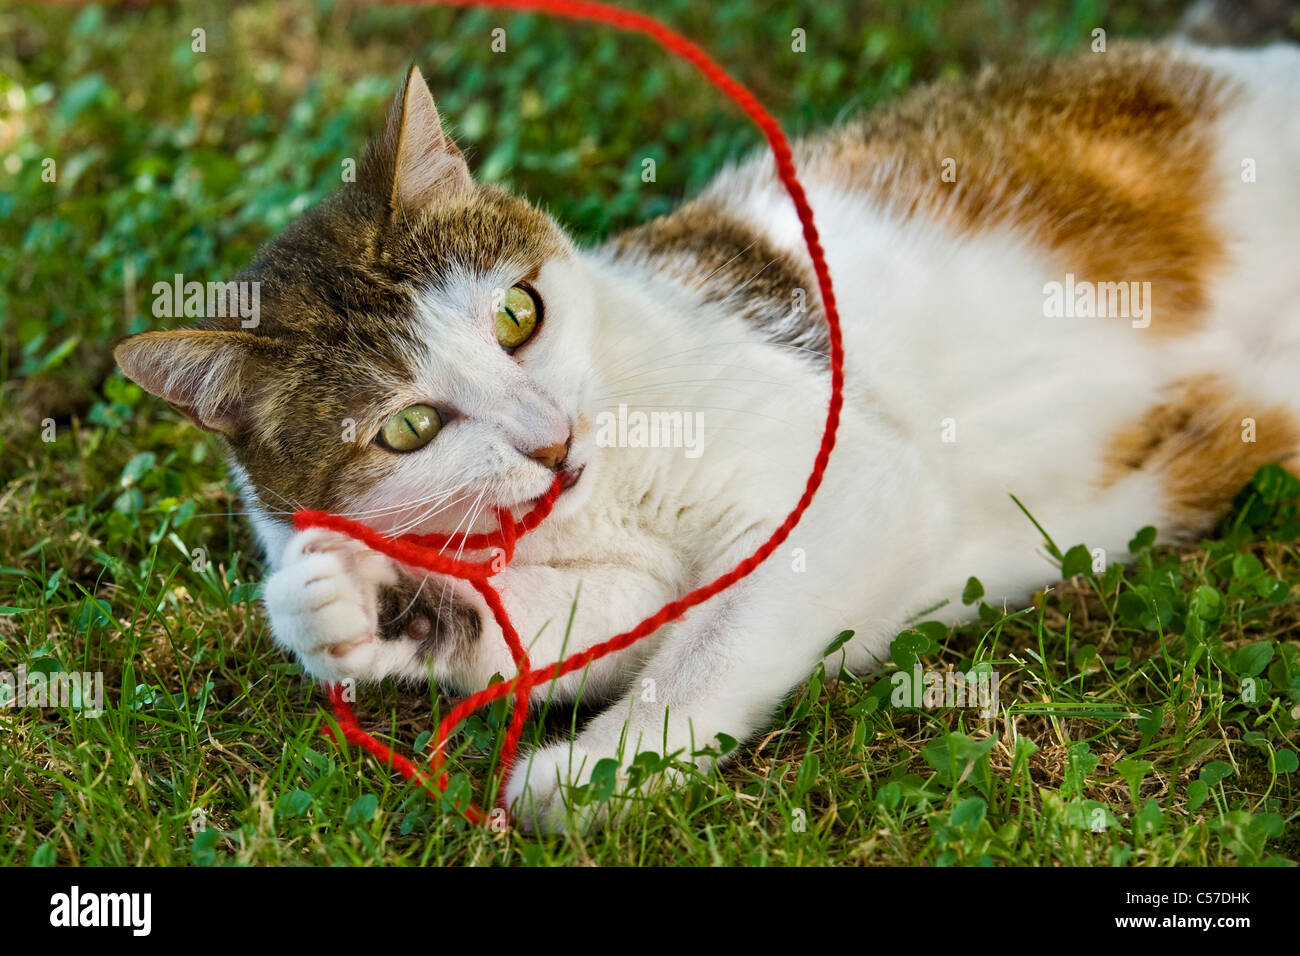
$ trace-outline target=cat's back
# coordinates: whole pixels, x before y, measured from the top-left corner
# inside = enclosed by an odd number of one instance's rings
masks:
[[[1225,221],[1223,207],[1234,204],[1254,218],[1289,215],[1288,201],[1300,199],[1295,180],[1300,168],[1300,50],[1282,45],[1256,51],[1210,50],[1173,44],[1114,43],[1105,51],[989,68],[966,80],[934,83],[837,128],[795,142],[795,156],[800,175],[831,229],[827,244],[848,241],[853,228],[837,223],[835,203],[865,207],[871,220],[920,225],[960,239],[1007,232],[1050,255],[1066,271],[1098,280],[1150,281],[1161,289],[1162,314],[1153,331],[1174,333],[1195,326],[1211,301],[1211,283],[1228,262],[1237,233],[1262,224]],[[800,240],[787,205],[767,157],[760,156],[720,175],[695,203],[728,209],[751,226],[781,222],[777,245],[797,251]],[[1281,180],[1257,189],[1255,197],[1238,195],[1243,162],[1266,157]]]

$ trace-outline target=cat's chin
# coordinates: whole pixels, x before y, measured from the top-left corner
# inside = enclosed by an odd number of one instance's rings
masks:
[[[577,467],[564,469],[559,473],[560,493],[551,513],[554,517],[562,517],[575,511],[585,499],[589,490],[590,478],[583,479],[588,467],[585,464]],[[536,506],[545,495],[544,493],[522,503],[521,506],[526,513]]]

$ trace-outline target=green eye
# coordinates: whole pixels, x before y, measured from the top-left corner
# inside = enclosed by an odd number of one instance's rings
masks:
[[[390,450],[401,452],[414,451],[424,446],[435,437],[442,425],[438,412],[428,405],[418,404],[409,407],[392,416],[384,425],[379,435],[379,443]]]
[[[531,337],[537,326],[539,308],[537,300],[531,291],[522,286],[515,285],[506,292],[495,318],[496,335],[499,343],[503,348],[511,349],[519,347]]]

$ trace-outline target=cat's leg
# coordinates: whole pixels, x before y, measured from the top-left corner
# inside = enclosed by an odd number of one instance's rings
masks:
[[[263,595],[275,640],[298,657],[311,677],[332,682],[350,678],[373,682],[389,675],[419,682],[432,675],[456,691],[470,693],[484,688],[495,675],[513,676],[515,667],[502,634],[483,600],[468,582],[404,567],[344,534],[313,528],[290,537],[276,571],[264,584]],[[632,626],[676,596],[679,586],[633,569],[599,566],[574,569],[536,565],[513,565],[492,579],[536,665],[549,664]],[[590,696],[617,695],[626,683],[626,674],[648,650],[652,639],[644,645],[561,680],[537,697],[573,698],[581,685]]]
[[[712,764],[711,756],[693,757],[694,752],[717,745],[718,732],[743,740],[764,726],[784,695],[808,676],[837,621],[810,621],[808,607],[771,585],[780,571],[769,565],[667,628],[661,642],[636,678],[629,693],[590,722],[574,740],[520,754],[506,786],[505,801],[524,827],[556,831],[570,825],[564,798],[565,787],[587,783],[598,760],[614,757],[625,769],[638,753],[648,750],[694,760],[703,770]],[[577,826],[587,826],[598,819],[590,808],[574,811]]]

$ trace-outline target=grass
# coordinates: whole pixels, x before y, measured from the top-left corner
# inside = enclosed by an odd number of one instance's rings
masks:
[[[322,738],[322,696],[271,644],[256,597],[261,568],[213,443],[112,370],[108,345],[119,335],[153,326],[148,289],[177,272],[223,278],[248,259],[257,244],[337,184],[341,160],[357,155],[408,61],[419,61],[480,174],[541,200],[587,240],[664,211],[758,138],[699,82],[640,41],[531,18],[293,0],[279,4],[195,4],[150,8],[8,6],[0,12],[0,625],[0,670],[104,672],[107,709],[96,718],[77,708],[0,709],[0,864],[390,863],[1215,865],[1300,862],[1296,745],[1299,716],[1300,483],[1276,469],[1263,470],[1209,540],[1179,550],[1163,547],[1151,528],[1135,534],[1136,566],[1096,571],[1082,542],[1045,543],[1065,578],[1024,610],[988,607],[973,579],[966,592],[977,623],[954,631],[922,620],[893,643],[896,669],[998,671],[1003,715],[894,705],[891,672],[830,682],[820,670],[784,704],[764,738],[740,745],[725,770],[630,805],[620,828],[594,836],[540,838],[468,827],[437,801]],[[1084,44],[1097,24],[1119,35],[1163,33],[1180,5],[1145,2],[1099,4],[795,3],[775,13],[735,0],[708,6],[673,0],[653,10],[706,43],[798,133],[932,77]],[[357,705],[376,731],[405,750],[422,745],[447,701],[383,686]],[[476,715],[457,739],[452,796],[484,796],[504,711]],[[527,727],[526,742],[564,731],[582,716],[557,706]],[[490,53],[489,31],[506,25],[510,54]],[[615,801],[602,777],[577,799]],[[808,31],[808,54],[789,51],[793,28]],[[641,182],[641,158],[656,158],[658,183]],[[195,28],[205,29],[207,53],[190,50]],[[41,180],[44,158],[56,160],[57,180]]]

